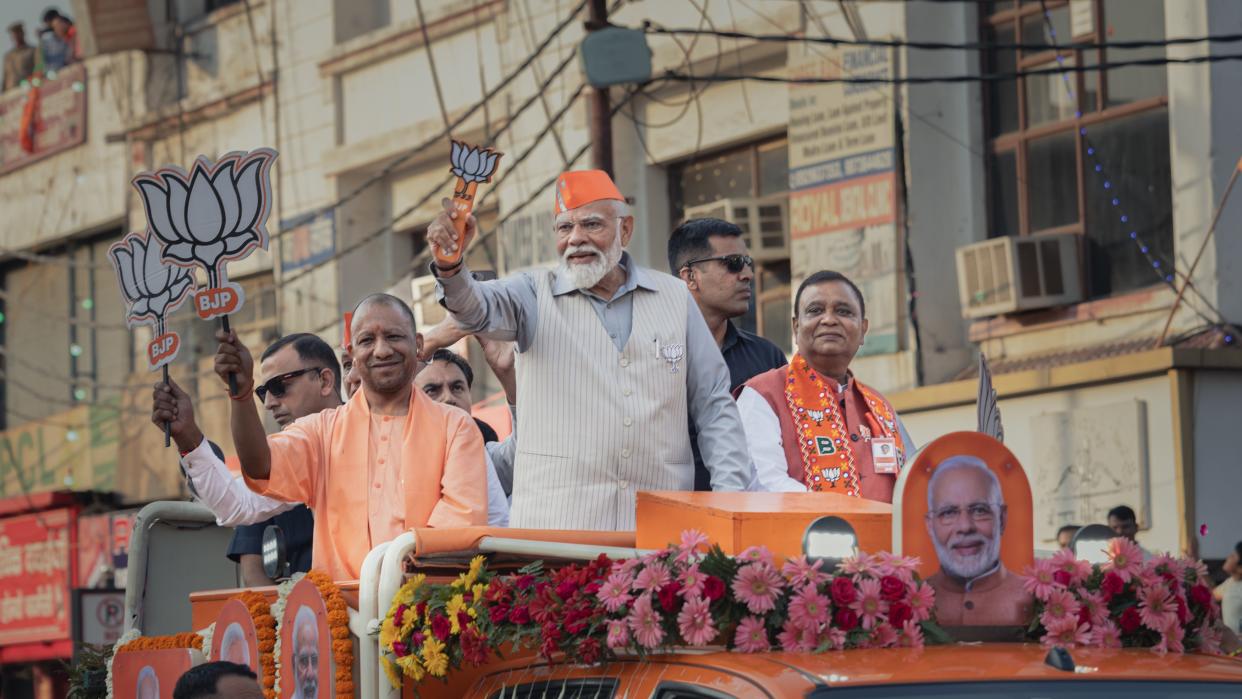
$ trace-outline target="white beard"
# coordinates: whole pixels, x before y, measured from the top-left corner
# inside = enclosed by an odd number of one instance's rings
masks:
[[[931,537],[942,569],[947,574],[965,580],[972,580],[992,570],[998,564],[1000,547],[1000,535],[988,539],[977,533],[950,539],[949,545],[942,544],[935,536]],[[950,546],[955,543],[969,543],[975,540],[983,541],[983,547],[977,554],[966,556],[956,553]]]
[[[606,252],[591,244],[567,247],[559,263],[557,273],[566,277],[575,288],[582,290],[590,289],[596,285],[620,262],[622,252],[619,232]],[[588,251],[596,253],[596,259],[589,263],[568,263],[571,255]]]

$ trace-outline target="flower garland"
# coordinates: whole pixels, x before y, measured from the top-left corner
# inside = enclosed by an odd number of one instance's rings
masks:
[[[395,687],[400,685],[400,673],[418,682],[427,676],[444,677],[450,669],[483,665],[504,646],[535,647],[547,659],[559,654],[572,663],[591,664],[634,650],[640,655],[666,647],[721,645],[739,652],[761,652],[777,647],[794,652],[822,652],[833,648],[915,646],[948,639],[933,620],[934,590],[916,578],[917,559],[882,554],[849,558],[832,574],[800,557],[778,567],[766,547],[754,547],[733,558],[717,547],[706,549],[706,536],[692,530],[683,534],[681,543],[636,559],[613,561],[604,556],[585,564],[567,566],[547,574],[538,562],[507,576],[491,576],[481,555],[450,585],[428,585],[422,575],[409,579],[394,599],[380,630],[383,669]]]
[[[289,579],[277,584],[277,600],[270,605],[270,613],[277,622],[283,618],[284,610],[287,603],[287,598],[293,587],[306,574],[298,572]],[[276,696],[280,696],[280,683],[283,671],[280,661],[281,655],[281,644],[280,633],[277,634],[273,648],[274,681],[273,690]]]
[[[277,638],[277,623],[265,595],[254,591],[245,591],[233,597],[242,602],[247,608],[255,627],[259,653],[260,683],[267,699],[275,699],[276,662],[273,655]]]
[[[140,636],[117,647],[115,653],[121,653],[147,650],[180,649],[188,648],[202,651],[203,638],[196,632],[185,632],[171,635],[146,637]]]
[[[216,623],[214,622],[203,629],[196,632],[202,638],[202,648],[207,649],[204,654],[208,654],[212,646]]]
[[[329,630],[332,640],[332,648],[335,670],[335,688],[337,699],[352,699],[354,694],[354,685],[352,673],[353,653],[353,645],[350,637],[348,607],[338,586],[322,571],[312,570],[306,576],[318,589],[325,603]]]
[[[1145,561],[1140,546],[1122,537],[1110,540],[1106,553],[1108,560],[1100,566],[1077,560],[1071,551],[1060,551],[1053,558],[1037,560],[1027,571],[1023,588],[1036,598],[1035,616],[1027,632],[1048,646],[1147,647],[1158,653],[1197,651],[1220,655],[1222,634],[1220,608],[1212,594],[1203,562],[1163,555]]]

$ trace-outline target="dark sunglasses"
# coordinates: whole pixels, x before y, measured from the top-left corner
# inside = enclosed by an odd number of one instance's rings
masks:
[[[732,254],[731,255],[717,256],[701,258],[689,261],[684,264],[683,268],[691,266],[698,263],[712,261],[719,261],[723,263],[727,271],[734,274],[740,273],[744,267],[748,267],[753,273],[754,269],[754,261],[752,257],[748,255]]]
[[[320,371],[322,367],[308,367],[274,377],[265,383],[256,387],[255,393],[261,402],[265,400],[269,391],[274,397],[279,398],[283,397],[286,391],[286,382],[307,373]]]

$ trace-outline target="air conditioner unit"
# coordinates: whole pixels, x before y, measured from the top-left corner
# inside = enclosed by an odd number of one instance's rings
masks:
[[[685,218],[717,218],[734,223],[742,229],[751,256],[760,261],[789,258],[788,209],[788,199],[785,195],[760,198],[738,198],[720,199],[711,203],[686,208]]]
[[[956,249],[956,260],[960,299],[964,318],[980,318],[1075,303],[1082,300],[1077,236],[1073,234],[1050,234],[1024,237],[1001,237]]]

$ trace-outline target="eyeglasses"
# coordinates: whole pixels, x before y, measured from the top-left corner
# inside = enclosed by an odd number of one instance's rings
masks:
[[[753,273],[755,267],[753,258],[748,255],[732,254],[730,255],[708,257],[691,260],[683,264],[683,268],[689,267],[695,264],[710,261],[718,261],[722,262],[729,273],[736,274],[741,272],[744,267],[748,267]]]
[[[267,394],[270,392],[274,397],[279,398],[283,397],[287,389],[286,383],[297,377],[310,372],[316,372],[322,370],[322,367],[308,367],[302,369],[276,376],[265,383],[256,387],[255,393],[261,402],[266,400]]]
[[[971,503],[964,509],[958,506],[949,506],[938,510],[928,515],[935,518],[938,524],[945,526],[951,525],[957,522],[964,511],[972,521],[978,523],[991,521],[995,516],[995,505],[988,503]]]
[[[305,654],[301,654],[295,657],[296,665],[301,669],[317,668],[318,664],[319,658],[317,653],[307,653]]]

